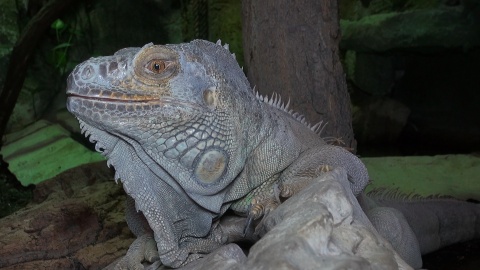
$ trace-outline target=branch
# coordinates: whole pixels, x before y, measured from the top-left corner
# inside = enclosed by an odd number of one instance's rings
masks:
[[[13,48],[11,55],[7,73],[2,91],[0,93],[0,121],[0,138],[3,138],[9,118],[12,113],[25,79],[26,73],[36,48],[46,30],[50,27],[51,23],[61,15],[68,8],[82,0],[50,0],[29,22]],[[3,144],[0,140],[0,146]]]

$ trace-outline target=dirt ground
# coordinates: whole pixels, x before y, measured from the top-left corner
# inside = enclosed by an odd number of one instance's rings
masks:
[[[476,270],[480,269],[480,239],[478,239],[462,243],[453,245],[442,249],[427,255],[423,256],[423,268],[427,269],[436,270]]]

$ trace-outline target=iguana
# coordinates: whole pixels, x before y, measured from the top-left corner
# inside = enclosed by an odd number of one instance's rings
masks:
[[[347,171],[352,193],[358,197],[371,221],[383,236],[389,240],[404,259],[415,267],[421,267],[420,245],[441,246],[432,240],[418,241],[402,213],[389,207],[380,207],[361,193],[369,180],[366,168],[356,156],[341,147],[328,144],[319,135],[323,125],[308,125],[303,117],[288,109],[276,94],[270,98],[261,96],[253,90],[228,47],[202,40],[195,40],[189,43],[173,45],[146,45],[141,48],[124,48],[111,56],[92,58],[78,65],[68,78],[67,109],[78,118],[82,130],[116,169],[115,180],[120,179],[129,198],[127,202],[127,223],[137,238],[119,265],[129,268],[141,267],[140,262],[160,260],[165,266],[178,267],[186,264],[230,241],[228,233],[217,224],[228,209],[247,217],[246,227],[274,209],[282,198],[288,198],[307,185],[318,175],[333,168],[342,167]],[[448,238],[441,229],[432,234],[438,238]],[[442,225],[440,213],[433,222]]]

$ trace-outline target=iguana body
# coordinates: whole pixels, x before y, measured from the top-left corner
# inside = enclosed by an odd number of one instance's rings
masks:
[[[242,71],[226,47],[205,41],[197,40],[186,44],[158,46],[149,43],[142,48],[128,48],[119,51],[112,56],[93,58],[77,66],[68,79],[68,108],[79,120],[83,131],[116,169],[116,179],[121,179],[126,193],[135,201],[128,204],[136,207],[127,211],[127,221],[131,229],[140,238],[133,245],[123,263],[128,267],[137,267],[144,258],[151,261],[158,257],[151,247],[156,244],[159,259],[167,266],[178,267],[198,258],[203,253],[207,253],[228,241],[229,235],[217,223],[228,208],[253,220],[277,207],[279,197],[288,197],[309,183],[314,177],[331,168],[342,167],[347,170],[353,194],[358,196],[368,182],[368,174],[365,167],[357,157],[340,147],[329,145],[317,134],[320,126],[309,127],[302,118],[288,111],[278,97],[265,98],[254,93]],[[155,242],[151,241],[152,231]]]

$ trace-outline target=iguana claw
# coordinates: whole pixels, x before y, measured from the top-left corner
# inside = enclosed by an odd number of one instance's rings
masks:
[[[273,186],[273,190],[275,198],[278,204],[282,203],[281,202],[280,197],[281,189],[279,183],[275,183]]]
[[[253,204],[254,198],[249,206],[248,205],[247,214],[248,212],[247,217],[243,231],[243,237],[247,236],[248,230],[251,226],[252,222],[253,222],[254,218],[253,212],[251,211]]]
[[[250,227],[253,220],[252,216],[248,216],[246,220],[245,227],[244,226],[242,237],[244,237],[245,238],[248,232],[248,230]]]
[[[247,232],[251,225],[253,221],[266,216],[277,207],[280,203],[273,197],[259,198],[257,197],[252,199],[251,204],[249,205],[246,223],[244,231],[245,236]]]

